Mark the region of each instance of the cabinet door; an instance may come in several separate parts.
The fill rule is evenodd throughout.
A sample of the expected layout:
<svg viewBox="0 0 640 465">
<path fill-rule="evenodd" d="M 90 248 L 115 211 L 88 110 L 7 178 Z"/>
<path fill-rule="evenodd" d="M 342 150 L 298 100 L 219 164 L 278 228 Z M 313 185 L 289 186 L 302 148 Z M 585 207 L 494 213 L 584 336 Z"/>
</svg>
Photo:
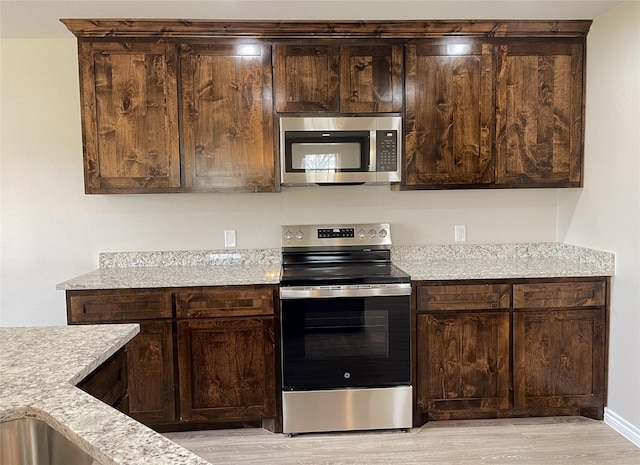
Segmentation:
<svg viewBox="0 0 640 465">
<path fill-rule="evenodd" d="M 577 187 L 582 183 L 583 131 L 583 42 L 566 42 L 534 40 L 528 42 L 497 46 L 496 127 L 496 184 L 521 186 Z"/>
<path fill-rule="evenodd" d="M 86 193 L 168 191 L 180 187 L 180 171 L 175 46 L 166 43 L 84 42 L 79 43 L 79 60 L 81 87 L 85 189 Z"/>
<path fill-rule="evenodd" d="M 457 313 L 459 312 L 417 314 L 417 397 L 418 407 L 422 412 L 467 410 L 476 411 L 503 409 L 509 408 L 510 366 L 509 347 L 509 312 Z"/>
<path fill-rule="evenodd" d="M 276 417 L 275 349 L 274 318 L 218 318 L 212 319 L 178 321 L 178 361 L 181 421 L 217 421 L 254 420 Z"/>
<path fill-rule="evenodd" d="M 147 425 L 160 424 L 176 420 L 174 376 L 174 362 L 172 329 L 170 321 L 147 321 L 140 323 L 140 333 L 126 345 L 128 372 L 129 404 L 129 415 Z"/>
<path fill-rule="evenodd" d="M 275 78 L 274 82 L 275 98 L 275 107 L 277 112 L 330 111 L 335 112 L 339 111 L 339 101 L 340 49 L 337 45 L 317 44 L 289 45 L 279 44 L 275 46 Z"/>
<path fill-rule="evenodd" d="M 207 188 L 213 190 L 276 191 L 271 86 L 271 54 L 269 46 L 258 44 L 185 45 L 181 47 L 182 104 L 185 183 L 187 188 Z"/>
<path fill-rule="evenodd" d="M 603 418 L 605 384 L 606 332 L 605 314 L 606 310 L 606 283 L 601 280 L 514 284 L 513 350 L 514 358 L 514 408 L 578 407 L 591 409 L 590 417 Z"/>
<path fill-rule="evenodd" d="M 492 50 L 489 45 L 461 40 L 445 42 L 423 41 L 406 46 L 406 118 L 405 161 L 403 169 L 403 188 L 411 189 L 479 185 L 486 185 L 494 182 L 494 166 L 492 156 L 493 119 L 492 64 Z"/>
<path fill-rule="evenodd" d="M 588 310 L 567 310 L 519 312 L 514 313 L 514 408 L 551 407 L 586 407 L 603 408 L 605 344 L 604 335 L 604 309 L 592 309 Z"/>
<path fill-rule="evenodd" d="M 403 69 L 402 56 L 402 45 L 373 45 L 371 46 L 346 46 L 341 48 L 340 59 L 340 111 L 345 112 L 402 112 L 402 73 Z"/>
</svg>

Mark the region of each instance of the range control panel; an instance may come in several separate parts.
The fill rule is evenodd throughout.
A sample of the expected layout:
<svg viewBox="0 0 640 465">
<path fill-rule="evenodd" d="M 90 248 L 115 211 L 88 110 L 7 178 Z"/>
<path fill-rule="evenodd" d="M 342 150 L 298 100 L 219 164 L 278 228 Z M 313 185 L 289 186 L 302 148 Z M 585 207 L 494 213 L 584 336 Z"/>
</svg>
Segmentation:
<svg viewBox="0 0 640 465">
<path fill-rule="evenodd" d="M 391 245 L 390 224 L 364 224 L 342 225 L 288 225 L 282 226 L 281 242 L 283 247 L 312 247 L 325 246 L 378 245 Z"/>
<path fill-rule="evenodd" d="M 354 228 L 318 228 L 317 233 L 317 238 L 351 238 L 355 237 L 355 232 Z"/>
</svg>

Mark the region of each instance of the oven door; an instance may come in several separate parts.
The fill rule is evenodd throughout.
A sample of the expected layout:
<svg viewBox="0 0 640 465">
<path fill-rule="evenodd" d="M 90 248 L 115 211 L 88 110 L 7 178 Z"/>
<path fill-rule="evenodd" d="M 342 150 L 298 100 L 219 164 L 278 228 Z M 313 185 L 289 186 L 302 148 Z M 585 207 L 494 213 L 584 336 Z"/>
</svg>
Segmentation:
<svg viewBox="0 0 640 465">
<path fill-rule="evenodd" d="M 283 391 L 364 387 L 382 387 L 406 385 L 411 384 L 410 341 L 410 295 L 395 296 L 374 296 L 283 299 L 281 303 Z"/>
</svg>

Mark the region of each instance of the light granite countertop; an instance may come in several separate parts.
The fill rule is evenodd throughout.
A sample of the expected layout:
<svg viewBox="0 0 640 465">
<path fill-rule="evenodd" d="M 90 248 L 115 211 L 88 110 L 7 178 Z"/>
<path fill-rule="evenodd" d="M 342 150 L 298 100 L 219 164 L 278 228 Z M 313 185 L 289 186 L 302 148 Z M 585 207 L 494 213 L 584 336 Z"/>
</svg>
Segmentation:
<svg viewBox="0 0 640 465">
<path fill-rule="evenodd" d="M 415 281 L 426 280 L 507 279 L 601 276 L 613 276 L 615 272 L 615 258 L 614 253 L 553 242 L 548 243 L 498 244 L 466 244 L 419 246 L 393 246 L 392 251 L 392 261 Z M 232 252 L 226 250 L 100 253 L 100 268 L 56 285 L 58 290 L 145 288 L 266 284 L 279 284 L 281 249 L 239 249 Z"/>
<path fill-rule="evenodd" d="M 613 276 L 615 272 L 615 255 L 610 252 L 580 247 L 559 243 L 529 243 L 521 244 L 466 245 L 394 247 L 392 255 L 394 264 L 409 274 L 414 281 L 427 280 L 461 280 L 577 277 Z"/>
<path fill-rule="evenodd" d="M 143 425 L 74 386 L 95 369 L 138 333 L 140 327 L 136 324 L 119 324 L 115 325 L 88 325 L 45 327 L 0 327 L 0 422 L 25 417 L 31 417 L 44 421 L 87 452 L 102 465 L 150 465 L 205 465 L 209 463 Z"/>
</svg>

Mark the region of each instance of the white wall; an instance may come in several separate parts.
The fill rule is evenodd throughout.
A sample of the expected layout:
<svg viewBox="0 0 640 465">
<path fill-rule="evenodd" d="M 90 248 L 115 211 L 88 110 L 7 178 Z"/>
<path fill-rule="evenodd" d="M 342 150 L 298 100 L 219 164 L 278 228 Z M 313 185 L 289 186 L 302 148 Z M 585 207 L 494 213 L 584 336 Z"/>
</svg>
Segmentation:
<svg viewBox="0 0 640 465">
<path fill-rule="evenodd" d="M 281 224 L 315 222 L 390 221 L 396 245 L 452 243 L 454 224 L 466 224 L 468 241 L 474 243 L 552 241 L 556 238 L 556 190 L 416 192 L 391 192 L 388 187 L 353 187 L 289 188 L 273 194 L 85 195 L 83 191 L 82 159 L 76 42 L 72 37 L 68 39 L 1 39 L 2 81 L 1 193 L 2 197 L 1 224 L 2 283 L 0 325 L 65 325 L 64 292 L 53 289 L 57 283 L 97 268 L 98 254 L 103 251 L 199 249 L 223 248 L 223 229 L 237 229 L 239 248 L 279 247 L 279 228 Z"/>
<path fill-rule="evenodd" d="M 640 151 L 640 2 L 628 1 L 594 21 L 588 37 L 585 161 L 585 187 L 581 190 L 559 191 L 558 223 L 558 240 L 580 245 L 613 251 L 616 255 L 616 275 L 612 282 L 611 305 L 608 408 L 640 429 Z"/>
</svg>

